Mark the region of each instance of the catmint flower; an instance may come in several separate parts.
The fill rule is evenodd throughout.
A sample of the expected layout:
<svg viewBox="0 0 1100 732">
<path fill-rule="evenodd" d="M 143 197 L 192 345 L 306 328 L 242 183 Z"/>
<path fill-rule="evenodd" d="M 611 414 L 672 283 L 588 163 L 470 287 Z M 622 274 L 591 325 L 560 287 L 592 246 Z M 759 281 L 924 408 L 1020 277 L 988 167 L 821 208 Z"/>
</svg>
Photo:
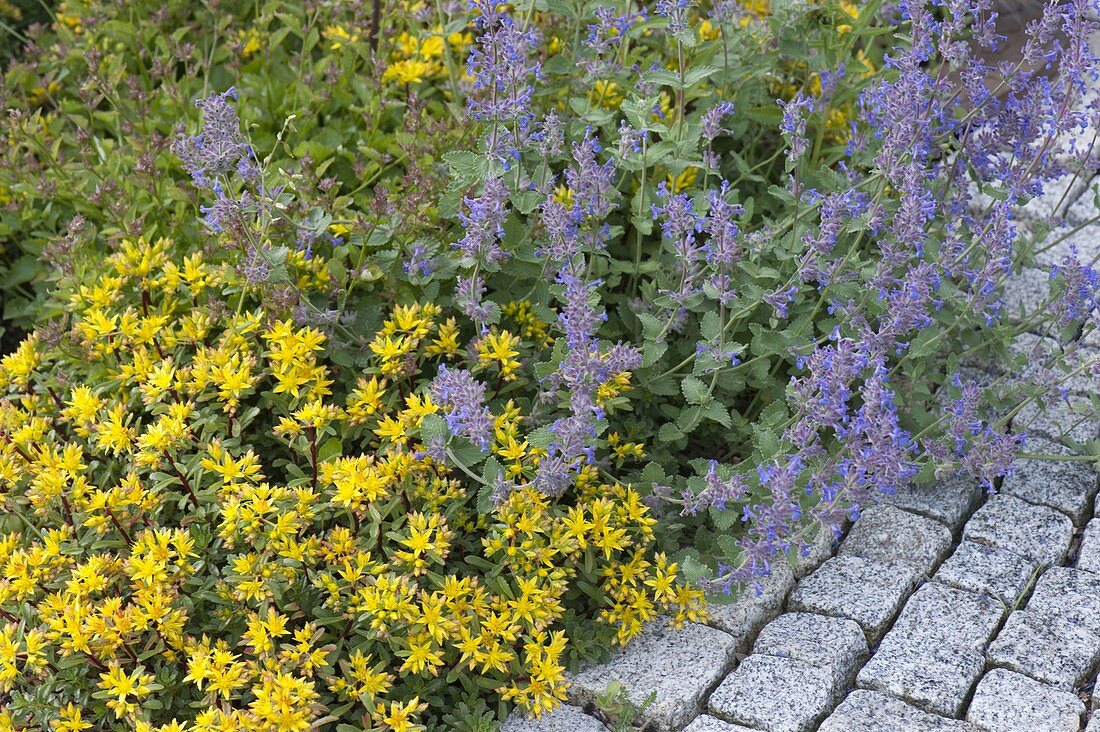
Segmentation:
<svg viewBox="0 0 1100 732">
<path fill-rule="evenodd" d="M 723 101 L 712 106 L 704 113 L 702 123 L 702 132 L 703 138 L 708 144 L 721 134 L 729 131 L 721 128 L 721 122 L 723 117 L 733 114 L 734 110 L 733 102 Z"/>
<path fill-rule="evenodd" d="M 532 28 L 523 31 L 495 0 L 473 0 L 469 7 L 475 11 L 475 23 L 480 34 L 470 52 L 467 63 L 467 71 L 474 80 L 474 92 L 468 100 L 469 113 L 473 119 L 489 123 L 493 126 L 488 138 L 489 154 L 505 161 L 518 155 L 518 140 L 513 140 L 508 129 L 514 122 L 521 131 L 526 129 L 532 119 L 531 102 L 534 90 L 531 81 L 541 75 L 540 63 L 531 59 L 538 45 L 538 32 Z"/>
<path fill-rule="evenodd" d="M 485 404 L 486 398 L 486 386 L 478 381 L 466 369 L 450 369 L 441 364 L 438 374 L 431 384 L 430 391 L 433 400 L 444 409 L 446 422 L 451 433 L 466 438 L 480 447 L 483 451 L 488 449 L 493 427 L 493 418 Z"/>
<path fill-rule="evenodd" d="M 500 243 L 504 233 L 503 225 L 509 215 L 508 190 L 502 179 L 498 177 L 491 177 L 486 180 L 481 194 L 476 197 L 464 197 L 463 201 L 467 211 L 458 215 L 465 229 L 465 235 L 452 246 L 471 259 L 492 265 L 496 265 L 506 260 L 509 256 L 501 247 Z"/>
<path fill-rule="evenodd" d="M 667 27 L 670 34 L 675 35 L 683 32 L 688 29 L 688 11 L 691 6 L 690 0 L 658 0 L 656 7 L 657 14 L 667 19 Z"/>
<path fill-rule="evenodd" d="M 1058 292 L 1049 307 L 1050 312 L 1056 317 L 1059 325 L 1066 326 L 1071 322 L 1084 319 L 1097 310 L 1100 296 L 1100 273 L 1091 266 L 1080 262 L 1077 247 L 1071 246 L 1069 252 L 1064 258 L 1061 264 L 1051 268 L 1050 279 L 1058 284 Z"/>
<path fill-rule="evenodd" d="M 784 110 L 780 128 L 788 144 L 787 161 L 788 170 L 793 170 L 808 148 L 808 141 L 806 135 L 806 113 L 812 110 L 813 106 L 812 99 L 799 92 L 791 101 L 777 100 L 778 105 Z"/>
<path fill-rule="evenodd" d="M 181 160 L 196 184 L 201 187 L 214 187 L 219 179 L 236 170 L 245 178 L 252 178 L 255 173 L 254 155 L 245 140 L 237 113 L 229 101 L 238 99 L 236 89 L 232 87 L 225 91 L 196 101 L 195 105 L 201 110 L 203 119 L 202 131 L 197 135 L 189 137 L 181 135 L 172 146 L 172 150 Z"/>
</svg>

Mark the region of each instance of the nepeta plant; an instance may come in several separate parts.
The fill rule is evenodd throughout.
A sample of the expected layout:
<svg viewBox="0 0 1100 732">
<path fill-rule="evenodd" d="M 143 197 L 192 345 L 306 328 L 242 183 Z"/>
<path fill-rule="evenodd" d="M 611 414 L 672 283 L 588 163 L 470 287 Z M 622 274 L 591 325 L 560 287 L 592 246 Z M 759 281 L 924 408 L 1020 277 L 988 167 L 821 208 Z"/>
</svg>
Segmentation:
<svg viewBox="0 0 1100 732">
<path fill-rule="evenodd" d="M 482 312 L 491 316 L 493 295 L 529 291 L 537 306 L 559 314 L 559 347 L 541 378 L 573 415 L 551 427 L 563 460 L 550 465 L 556 477 L 592 462 L 582 447 L 601 443 L 611 428 L 608 416 L 589 408 L 591 381 L 577 378 L 599 340 L 628 352 L 640 389 L 613 430 L 647 445 L 651 462 L 634 477 L 666 512 L 666 541 L 693 544 L 722 565 L 711 586 L 727 590 L 765 572 L 778 555 L 799 550 L 815 527 L 836 531 L 875 499 L 908 483 L 963 471 L 990 490 L 1008 470 L 1023 437 L 991 410 L 990 394 L 960 379 L 953 351 L 977 352 L 1045 320 L 1071 340 L 1096 313 L 1097 270 L 1072 255 L 1053 271 L 1052 298 L 1018 325 L 1002 313 L 1001 287 L 1026 255 L 1019 239 L 1044 233 L 1021 231 L 1014 212 L 1053 179 L 1090 170 L 1100 158 L 1079 132 L 1096 117 L 1097 60 L 1087 41 L 1096 28 L 1083 1 L 1052 4 L 1032 28 L 1018 64 L 992 68 L 981 60 L 998 44 L 993 10 L 982 0 L 929 5 L 913 0 L 893 7 L 775 3 L 768 12 L 658 2 L 652 21 L 599 6 L 554 25 L 523 14 L 493 22 L 551 34 L 539 81 L 523 77 L 524 120 L 509 129 L 509 156 L 493 155 L 502 124 L 488 124 L 479 156 L 447 158 L 458 183 L 495 191 L 494 258 L 510 264 L 498 270 L 466 258 Z M 1086 360 L 1044 384 L 1049 389 L 1096 364 Z M 464 241 L 485 231 L 474 217 L 463 213 Z M 578 63 L 556 65 L 558 39 Z M 562 130 L 565 140 L 548 147 L 544 130 Z M 891 23 L 906 33 L 895 40 L 878 32 Z M 564 26 L 575 30 L 573 43 L 551 36 Z M 844 24 L 818 25 L 822 17 L 847 18 Z M 538 484 L 552 495 L 560 477 Z M 585 314 L 586 330 L 575 327 L 576 312 Z M 592 322 L 600 301 L 606 322 Z M 587 22 L 588 47 L 577 41 Z"/>
</svg>

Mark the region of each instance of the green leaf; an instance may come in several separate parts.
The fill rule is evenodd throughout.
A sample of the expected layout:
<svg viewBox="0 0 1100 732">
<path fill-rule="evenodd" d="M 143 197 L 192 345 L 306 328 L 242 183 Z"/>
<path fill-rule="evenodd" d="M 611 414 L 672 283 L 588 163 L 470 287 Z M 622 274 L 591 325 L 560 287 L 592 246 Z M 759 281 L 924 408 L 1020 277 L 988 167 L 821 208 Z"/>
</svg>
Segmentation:
<svg viewBox="0 0 1100 732">
<path fill-rule="evenodd" d="M 442 159 L 446 164 L 451 174 L 459 184 L 466 185 L 483 177 L 489 167 L 486 157 L 470 151 L 450 151 L 442 155 Z"/>
<path fill-rule="evenodd" d="M 708 386 L 701 380 L 694 376 L 685 376 L 681 383 L 681 390 L 685 398 L 689 404 L 701 405 L 711 400 Z"/>
<path fill-rule="evenodd" d="M 325 442 L 318 451 L 317 457 L 318 463 L 324 462 L 331 458 L 342 454 L 343 449 L 342 442 L 338 439 L 334 437 Z"/>
</svg>

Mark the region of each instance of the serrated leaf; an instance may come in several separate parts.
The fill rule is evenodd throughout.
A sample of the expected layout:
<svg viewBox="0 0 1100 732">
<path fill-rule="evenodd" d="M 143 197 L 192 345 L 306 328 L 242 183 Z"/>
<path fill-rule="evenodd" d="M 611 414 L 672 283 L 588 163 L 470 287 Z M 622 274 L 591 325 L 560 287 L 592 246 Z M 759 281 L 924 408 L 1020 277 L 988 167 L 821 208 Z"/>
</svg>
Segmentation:
<svg viewBox="0 0 1100 732">
<path fill-rule="evenodd" d="M 703 381 L 696 377 L 688 375 L 681 382 L 681 390 L 685 399 L 689 404 L 700 405 L 711 400 L 708 387 Z"/>
</svg>

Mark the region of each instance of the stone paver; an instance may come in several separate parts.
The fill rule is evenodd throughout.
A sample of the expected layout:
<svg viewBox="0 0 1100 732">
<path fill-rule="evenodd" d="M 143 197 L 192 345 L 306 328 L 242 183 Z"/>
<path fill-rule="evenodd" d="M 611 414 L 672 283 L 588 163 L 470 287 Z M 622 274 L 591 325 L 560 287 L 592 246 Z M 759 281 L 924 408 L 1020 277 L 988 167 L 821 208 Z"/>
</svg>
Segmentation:
<svg viewBox="0 0 1100 732">
<path fill-rule="evenodd" d="M 550 712 L 542 715 L 539 719 L 525 718 L 516 713 L 511 714 L 503 723 L 500 732 L 608 732 L 608 728 L 598 720 L 586 714 L 580 709 L 570 705 L 564 704 Z"/>
<path fill-rule="evenodd" d="M 710 697 L 709 712 L 722 719 L 776 732 L 802 732 L 812 729 L 838 701 L 837 697 L 840 690 L 834 682 L 833 671 L 789 658 L 753 654 L 746 659 L 722 683 Z"/>
<path fill-rule="evenodd" d="M 1078 569 L 1063 567 L 1052 567 L 1039 578 L 1028 604 L 1026 610 L 1051 617 L 1057 617 L 1100 634 L 1100 577 Z"/>
<path fill-rule="evenodd" d="M 1085 709 L 1083 703 L 1073 694 L 1056 690 L 1022 675 L 1002 669 L 992 669 L 979 683 L 965 719 L 990 732 L 1078 732 Z"/>
<path fill-rule="evenodd" d="M 1030 333 L 1022 333 L 1015 338 L 1009 348 L 1009 353 L 1012 358 L 1010 362 L 1000 364 L 998 374 L 1008 373 L 1013 377 L 1022 381 L 1038 382 L 1043 376 L 1042 371 L 1050 363 L 1053 354 L 1062 352 L 1060 344 L 1055 339 Z M 1094 381 L 1090 374 L 1082 372 L 1067 378 L 1066 373 L 1052 368 L 1050 376 L 1062 382 L 1061 386 L 1071 392 L 1087 395 L 1095 390 Z"/>
<path fill-rule="evenodd" d="M 1056 688 L 1070 691 L 1086 680 L 1100 658 L 1100 637 L 1086 628 L 1072 623 L 1064 619 L 1022 609 L 1011 614 L 997 637 L 990 645 L 987 655 L 991 664 L 1018 672 Z"/>
<path fill-rule="evenodd" d="M 860 626 L 852 620 L 808 613 L 795 613 L 782 614 L 766 626 L 760 633 L 753 648 L 753 654 L 767 655 L 790 658 L 831 670 L 838 688 L 846 686 L 856 668 L 866 660 L 868 653 L 866 639 Z"/>
<path fill-rule="evenodd" d="M 869 507 L 854 524 L 839 551 L 840 556 L 857 556 L 884 563 L 898 562 L 912 565 L 917 576 L 930 574 L 948 552 L 952 539 L 950 530 L 937 521 L 906 511 L 891 505 L 884 504 Z"/>
<path fill-rule="evenodd" d="M 802 579 L 791 594 L 788 603 L 788 610 L 810 612 L 848 618 L 858 623 L 872 642 L 881 638 L 905 598 L 913 589 L 915 581 L 911 565 L 901 564 L 884 564 L 854 556 L 837 556 L 827 561 L 814 573 Z"/>
<path fill-rule="evenodd" d="M 1030 435 L 1047 437 L 1059 441 L 1065 438 L 1081 443 L 1086 443 L 1096 438 L 1100 432 L 1100 424 L 1092 414 L 1091 403 L 1087 397 L 1070 394 L 1067 399 L 1050 404 L 1044 408 L 1034 402 L 1026 404 L 1012 420 L 1012 428 L 1014 432 L 1026 431 Z"/>
<path fill-rule="evenodd" d="M 1096 491 L 1096 473 L 1090 464 L 1085 462 L 1017 459 L 1015 472 L 1004 478 L 1001 491 L 1030 502 L 1051 507 L 1069 516 L 1076 526 L 1084 523 L 1091 511 Z M 1061 445 L 1038 438 L 1028 440 L 1026 451 L 1038 454 L 1058 454 L 1062 452 Z"/>
<path fill-rule="evenodd" d="M 1050 296 L 1049 291 L 1050 283 L 1049 272 L 1035 267 L 1025 267 L 1022 271 L 1006 281 L 1003 296 L 1003 313 L 1012 323 L 1020 323 L 1043 307 Z"/>
<path fill-rule="evenodd" d="M 857 683 L 860 687 L 886 692 L 903 699 L 922 709 L 949 716 L 958 716 L 967 697 L 984 669 L 983 648 L 1000 623 L 1005 610 L 1001 600 L 932 582 L 921 587 L 910 599 L 875 654 L 858 674 Z"/>
<path fill-rule="evenodd" d="M 1050 232 L 1045 241 L 1039 244 L 1039 249 L 1044 249 L 1036 254 L 1035 260 L 1038 266 L 1048 268 L 1062 264 L 1066 256 L 1070 253 L 1071 247 L 1076 247 L 1079 259 L 1083 263 L 1091 261 L 1100 253 L 1100 224 L 1091 224 L 1071 234 L 1069 228 L 1064 231 L 1057 230 Z"/>
<path fill-rule="evenodd" d="M 889 695 L 870 690 L 858 689 L 850 693 L 834 712 L 819 728 L 819 732 L 972 732 L 978 729 L 966 722 L 927 713 Z"/>
<path fill-rule="evenodd" d="M 857 675 L 857 684 L 861 687 L 885 692 L 903 699 L 920 708 L 943 715 L 956 716 L 961 712 L 964 702 L 983 671 L 985 659 L 980 651 L 945 644 L 939 645 L 906 638 L 895 639 L 891 631 L 876 653 Z"/>
<path fill-rule="evenodd" d="M 1002 492 L 1031 503 L 1049 506 L 1067 515 L 1077 525 L 1084 523 L 1090 512 L 1097 492 L 1097 474 L 1091 463 L 1072 460 L 1063 461 L 1051 460 L 1027 460 L 1022 458 L 1015 461 L 1016 470 L 1009 476 L 1005 477 L 1001 487 Z M 1070 451 L 1064 446 L 1042 437 L 1027 440 L 1026 450 L 1037 455 L 1065 455 Z"/>
<path fill-rule="evenodd" d="M 1068 210 L 1088 188 L 1088 181 L 1072 173 L 1068 173 L 1043 183 L 1043 192 L 1018 209 L 1017 214 L 1022 221 L 1047 221 L 1053 218 L 1065 216 Z"/>
<path fill-rule="evenodd" d="M 1005 612 L 1004 604 L 992 597 L 946 586 L 937 582 L 931 582 L 924 585 L 911 597 L 884 641 L 884 646 L 892 638 L 930 646 L 945 646 L 981 651 L 999 626 Z"/>
<path fill-rule="evenodd" d="M 1073 526 L 1069 518 L 1054 509 L 1030 504 L 1015 497 L 1006 495 L 996 495 L 990 497 L 968 522 L 964 528 L 963 535 L 964 539 L 1014 552 L 1044 566 L 1060 563 L 1065 556 L 1072 538 Z"/>
<path fill-rule="evenodd" d="M 953 531 L 957 530 L 978 504 L 983 493 L 977 482 L 967 476 L 954 476 L 923 485 L 910 484 L 898 489 L 894 495 L 883 495 L 879 497 L 880 501 L 936 520 L 944 524 Z"/>
<path fill-rule="evenodd" d="M 651 692 L 656 692 L 656 699 L 640 717 L 658 730 L 680 729 L 696 716 L 704 704 L 706 691 L 720 680 L 733 664 L 736 651 L 736 641 L 731 635 L 704 625 L 689 623 L 680 630 L 671 629 L 663 618 L 651 625 L 623 649 L 616 652 L 608 663 L 583 669 L 573 678 L 569 691 L 569 701 L 579 705 L 592 704 L 612 680 L 619 680 L 626 689 L 630 701 L 640 706 Z"/>
<path fill-rule="evenodd" d="M 836 545 L 836 539 L 832 532 L 827 530 L 819 530 L 808 543 L 807 547 L 793 550 L 792 565 L 795 578 L 799 579 L 813 572 L 835 553 Z"/>
<path fill-rule="evenodd" d="M 708 624 L 730 634 L 736 640 L 736 653 L 743 654 L 748 652 L 756 635 L 763 626 L 780 613 L 786 597 L 795 582 L 792 567 L 783 560 L 772 562 L 770 575 L 760 579 L 759 594 L 753 586 L 746 587 L 744 593 L 733 602 L 722 604 L 713 602 L 709 607 L 711 617 Z"/>
<path fill-rule="evenodd" d="M 723 721 L 717 718 L 705 714 L 699 716 L 689 725 L 682 732 L 758 732 L 758 731 L 748 727 Z"/>
<path fill-rule="evenodd" d="M 1076 565 L 1078 569 L 1100 575 L 1100 517 L 1089 522 L 1085 529 L 1078 556 Z"/>
<path fill-rule="evenodd" d="M 969 541 L 964 541 L 959 544 L 954 554 L 943 563 L 933 578 L 938 581 L 963 589 L 996 597 L 1010 607 L 1015 605 L 1027 587 L 1037 568 L 1036 564 L 1025 558 L 1006 550 Z"/>
<path fill-rule="evenodd" d="M 1100 732 L 1100 715 L 1094 715 L 1090 720 L 1086 728 L 1085 727 L 1085 732 Z"/>
</svg>

